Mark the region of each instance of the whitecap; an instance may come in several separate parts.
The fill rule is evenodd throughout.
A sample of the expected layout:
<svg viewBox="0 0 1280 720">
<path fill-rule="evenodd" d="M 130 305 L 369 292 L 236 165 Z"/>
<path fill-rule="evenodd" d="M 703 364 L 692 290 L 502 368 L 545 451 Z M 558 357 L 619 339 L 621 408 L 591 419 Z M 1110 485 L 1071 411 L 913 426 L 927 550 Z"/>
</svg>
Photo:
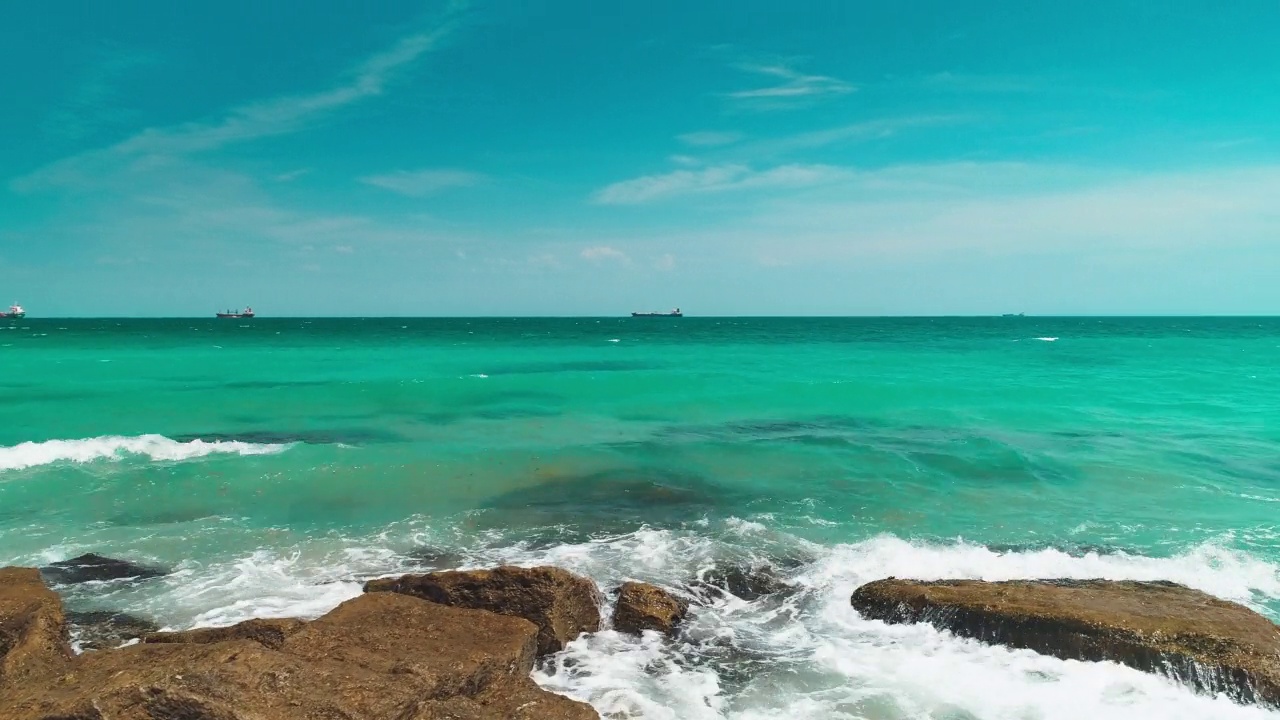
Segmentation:
<svg viewBox="0 0 1280 720">
<path fill-rule="evenodd" d="M 1035 340 L 1046 342 L 1055 342 L 1060 339 L 1057 337 L 1036 337 Z"/>
<path fill-rule="evenodd" d="M 178 461 L 198 458 L 213 454 L 264 455 L 279 453 L 289 448 L 292 444 L 260 444 L 235 441 L 222 441 L 208 442 L 198 439 L 183 443 L 154 433 L 138 436 L 106 436 L 83 439 L 65 440 L 59 439 L 40 442 L 26 442 L 10 447 L 0 447 L 0 472 L 18 470 L 61 462 L 86 463 L 103 460 L 116 461 L 128 456 L 145 456 L 154 461 Z"/>
</svg>

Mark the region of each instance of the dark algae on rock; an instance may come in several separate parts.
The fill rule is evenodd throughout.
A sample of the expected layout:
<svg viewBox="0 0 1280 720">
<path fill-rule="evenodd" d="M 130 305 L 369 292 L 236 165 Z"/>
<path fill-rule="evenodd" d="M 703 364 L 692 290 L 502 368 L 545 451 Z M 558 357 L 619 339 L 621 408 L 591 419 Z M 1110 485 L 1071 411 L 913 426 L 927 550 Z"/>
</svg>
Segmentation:
<svg viewBox="0 0 1280 720">
<path fill-rule="evenodd" d="M 148 619 L 121 612 L 96 610 L 92 611 L 67 612 L 66 616 L 73 642 L 80 650 L 100 650 L 118 647 L 130 641 L 137 640 L 160 629 L 158 625 Z"/>
<path fill-rule="evenodd" d="M 131 562 L 89 553 L 68 560 L 56 562 L 40 570 L 52 584 L 62 585 L 130 579 L 145 579 L 162 576 L 168 574 L 163 570 Z"/>
<path fill-rule="evenodd" d="M 1204 692 L 1223 693 L 1239 701 L 1280 706 L 1280 628 L 1250 609 L 1174 583 L 1094 580 L 990 581 L 958 580 L 925 582 L 890 578 L 865 584 L 852 593 L 852 606 L 865 617 L 893 623 L 924 622 L 965 637 L 1016 648 L 1024 648 L 1065 659 L 1118 662 L 1147 672 L 1162 674 Z"/>
</svg>

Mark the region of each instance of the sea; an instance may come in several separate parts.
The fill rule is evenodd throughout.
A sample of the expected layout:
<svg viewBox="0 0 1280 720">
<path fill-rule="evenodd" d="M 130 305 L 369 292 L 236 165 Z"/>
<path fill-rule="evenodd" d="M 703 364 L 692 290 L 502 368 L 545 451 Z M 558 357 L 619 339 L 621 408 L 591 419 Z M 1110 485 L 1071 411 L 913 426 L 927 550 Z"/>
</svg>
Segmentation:
<svg viewBox="0 0 1280 720">
<path fill-rule="evenodd" d="M 718 719 L 1004 720 L 1279 717 L 1115 664 L 1066 661 L 961 639 L 925 626 L 894 626 L 862 619 L 849 605 L 855 587 L 878 578 L 1101 578 L 1175 581 L 1280 617 L 1280 318 L 710 318 L 25 320 L 0 322 L 0 564 L 39 566 L 91 551 L 166 568 L 164 578 L 62 587 L 69 609 L 127 611 L 175 629 L 228 624 L 254 617 L 318 616 L 358 594 L 366 579 L 434 568 L 553 564 L 591 577 L 605 594 L 628 579 L 674 587 L 694 603 L 679 638 L 625 636 L 607 629 L 581 638 L 537 668 L 535 679 L 545 687 L 592 703 L 605 718 Z"/>
</svg>

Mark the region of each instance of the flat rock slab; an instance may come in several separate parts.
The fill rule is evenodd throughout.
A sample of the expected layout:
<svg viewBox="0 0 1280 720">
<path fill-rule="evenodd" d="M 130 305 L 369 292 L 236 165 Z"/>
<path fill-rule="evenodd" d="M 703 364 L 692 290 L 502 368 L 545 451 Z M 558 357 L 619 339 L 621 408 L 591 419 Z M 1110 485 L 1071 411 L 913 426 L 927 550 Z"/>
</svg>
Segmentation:
<svg viewBox="0 0 1280 720">
<path fill-rule="evenodd" d="M 483 610 L 529 620 L 538 627 L 538 652 L 539 656 L 556 652 L 583 633 L 598 631 L 600 626 L 599 593 L 592 581 L 559 568 L 502 566 L 491 570 L 449 571 L 374 580 L 365 584 L 365 593 L 390 592 L 408 595 L 444 605 Z"/>
<path fill-rule="evenodd" d="M 924 582 L 889 578 L 864 585 L 855 591 L 850 602 L 863 616 L 892 623 L 925 622 L 958 635 L 1068 659 L 1117 662 L 1149 672 L 1165 675 L 1202 691 L 1227 694 L 1237 700 L 1280 706 L 1280 628 L 1264 617 L 1247 608 L 1174 583 L 1091 580 L 1060 580 L 989 582 L 966 580 Z"/>
</svg>

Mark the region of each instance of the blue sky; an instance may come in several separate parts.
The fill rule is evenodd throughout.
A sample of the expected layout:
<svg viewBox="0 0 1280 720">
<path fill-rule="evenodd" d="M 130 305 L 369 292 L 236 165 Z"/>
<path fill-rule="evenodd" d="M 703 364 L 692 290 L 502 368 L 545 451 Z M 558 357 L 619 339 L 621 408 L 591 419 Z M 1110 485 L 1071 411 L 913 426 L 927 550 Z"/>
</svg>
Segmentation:
<svg viewBox="0 0 1280 720">
<path fill-rule="evenodd" d="M 1080 2 L 577 2 L 240 1 L 118 2 L 7 3 L 0 11 L 0 99 L 0 300 L 17 299 L 39 315 L 199 315 L 249 302 L 264 314 L 611 314 L 677 305 L 700 314 L 1280 313 L 1280 5 L 1273 0 L 1226 3 Z"/>
</svg>

